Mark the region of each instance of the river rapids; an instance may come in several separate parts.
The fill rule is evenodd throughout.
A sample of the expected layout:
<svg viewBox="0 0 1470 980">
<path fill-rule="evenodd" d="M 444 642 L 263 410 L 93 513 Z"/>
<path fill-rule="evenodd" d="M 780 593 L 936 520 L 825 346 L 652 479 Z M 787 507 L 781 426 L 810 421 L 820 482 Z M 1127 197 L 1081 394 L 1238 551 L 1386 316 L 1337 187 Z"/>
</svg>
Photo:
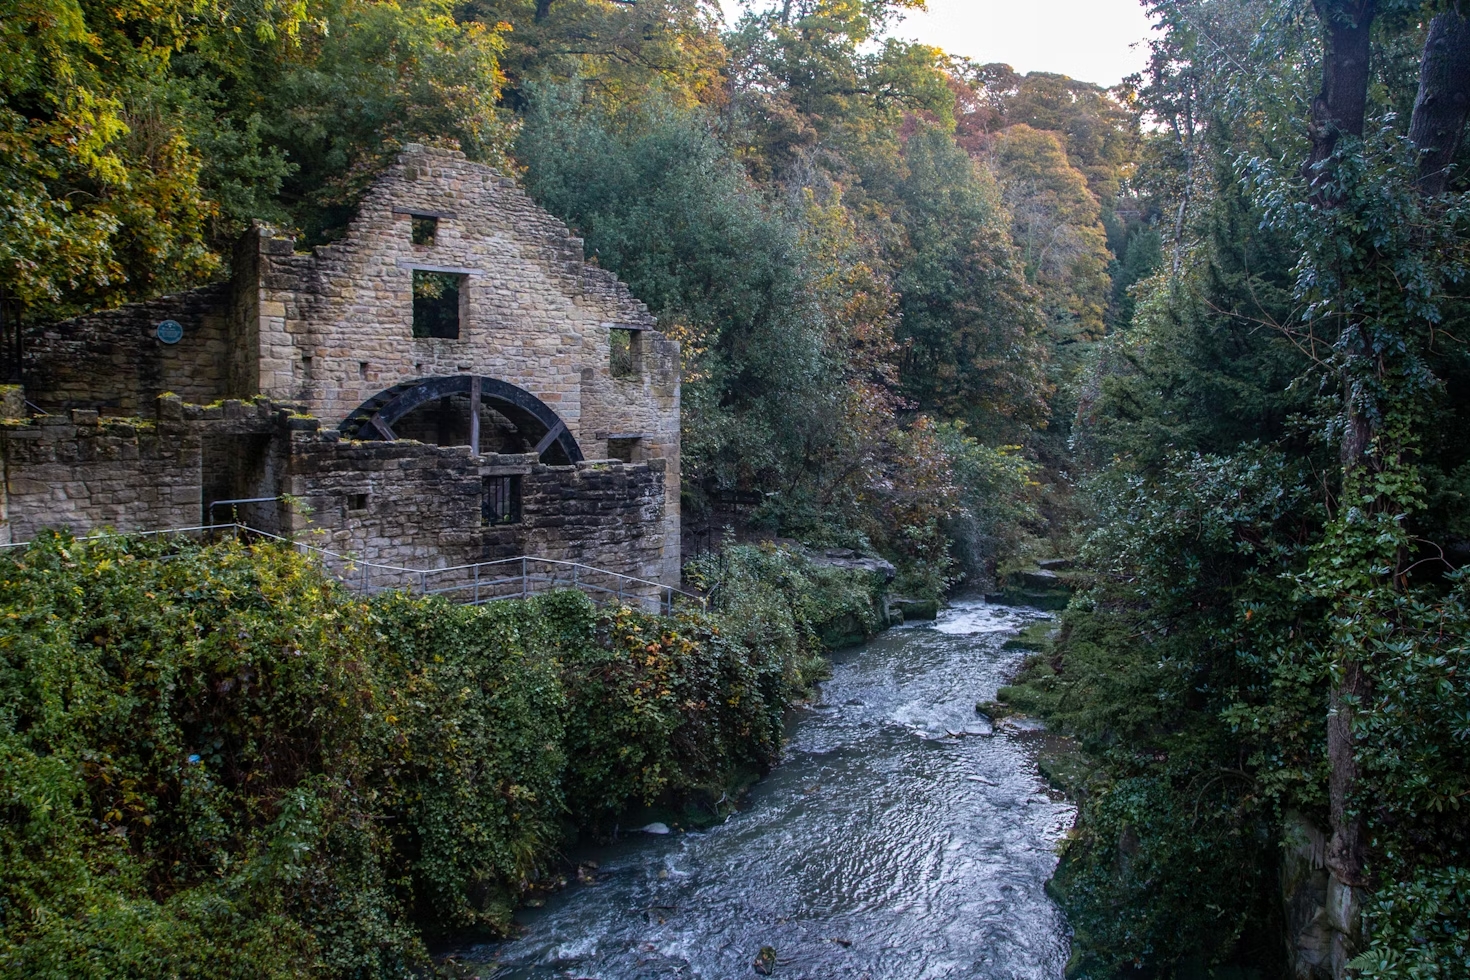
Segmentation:
<svg viewBox="0 0 1470 980">
<path fill-rule="evenodd" d="M 994 732 L 973 706 L 994 697 L 1025 653 L 1003 649 L 1004 640 L 1044 613 L 972 601 L 956 601 L 933 623 L 908 625 L 834 657 L 834 672 L 815 703 L 798 714 L 784 762 L 754 788 L 729 820 L 709 830 L 662 836 L 639 833 L 580 857 L 596 862 L 595 881 L 573 885 L 519 916 L 525 933 L 514 941 L 464 950 L 461 956 L 498 980 L 653 980 L 658 977 L 721 980 L 756 977 L 753 965 L 763 946 L 777 954 L 772 976 L 794 980 L 941 980 L 1059 980 L 1069 952 L 1065 919 L 1043 891 L 1057 861 L 1056 846 L 1073 820 L 1073 807 L 1046 788 L 1033 759 L 1036 735 L 1005 726 Z"/>
</svg>

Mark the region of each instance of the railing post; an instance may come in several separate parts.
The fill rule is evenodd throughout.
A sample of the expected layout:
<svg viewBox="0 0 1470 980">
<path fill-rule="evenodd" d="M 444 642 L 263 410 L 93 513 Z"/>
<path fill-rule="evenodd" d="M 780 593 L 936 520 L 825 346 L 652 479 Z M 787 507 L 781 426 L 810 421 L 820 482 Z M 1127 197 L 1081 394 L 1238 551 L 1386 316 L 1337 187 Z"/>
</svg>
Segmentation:
<svg viewBox="0 0 1470 980">
<path fill-rule="evenodd" d="M 474 567 L 474 585 L 473 602 L 476 606 L 480 604 L 480 578 L 481 566 L 478 562 Z"/>
<path fill-rule="evenodd" d="M 523 599 L 527 598 L 528 592 L 527 569 L 527 557 L 523 555 L 521 560 L 522 596 Z"/>
</svg>

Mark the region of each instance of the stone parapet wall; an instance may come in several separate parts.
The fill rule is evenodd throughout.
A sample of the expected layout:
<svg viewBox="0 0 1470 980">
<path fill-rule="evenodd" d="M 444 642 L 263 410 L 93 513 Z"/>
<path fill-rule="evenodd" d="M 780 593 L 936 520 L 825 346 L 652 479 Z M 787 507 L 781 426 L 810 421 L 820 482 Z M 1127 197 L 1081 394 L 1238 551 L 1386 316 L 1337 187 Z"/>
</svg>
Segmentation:
<svg viewBox="0 0 1470 980">
<path fill-rule="evenodd" d="M 292 473 L 289 492 L 307 505 L 293 526 L 298 536 L 315 546 L 360 557 L 374 563 L 420 568 L 438 568 L 528 555 L 583 563 L 628 575 L 676 584 L 666 578 L 664 511 L 665 482 L 662 463 L 625 464 L 617 461 L 546 467 L 529 454 L 472 456 L 465 447 L 440 447 L 411 442 L 354 442 L 327 431 L 292 433 Z M 483 525 L 481 508 L 485 477 L 514 476 L 520 480 L 520 521 L 513 524 Z"/>
<path fill-rule="evenodd" d="M 523 482 L 523 508 L 525 528 L 525 553 L 595 566 L 635 577 L 677 585 L 680 579 L 666 575 L 664 508 L 666 489 L 663 460 L 628 465 L 620 461 L 584 462 L 572 467 L 535 466 Z"/>
<path fill-rule="evenodd" d="M 190 526 L 200 523 L 199 467 L 201 444 L 199 427 L 181 421 L 157 422 L 100 419 L 95 411 L 78 410 L 67 416 L 43 418 L 26 425 L 7 425 L 0 429 L 0 448 L 4 465 L 3 519 L 0 523 L 0 543 L 29 540 L 45 527 L 67 527 L 80 534 L 107 527 L 128 531 Z"/>
<path fill-rule="evenodd" d="M 481 531 L 479 463 L 465 447 L 439 447 L 405 440 L 393 442 L 357 442 L 341 439 L 334 430 L 291 432 L 292 471 L 287 491 L 306 505 L 296 517 L 293 529 L 301 539 L 316 547 L 356 555 L 370 562 L 418 568 L 443 567 L 472 561 L 473 543 Z"/>
<path fill-rule="evenodd" d="M 292 408 L 261 399 L 200 407 L 168 396 L 157 400 L 154 419 L 107 419 L 90 410 L 0 425 L 4 483 L 0 499 L 0 543 L 29 540 L 46 527 L 67 527 L 79 535 L 106 528 L 128 531 L 180 528 L 232 519 L 373 563 L 426 569 L 528 555 L 571 561 L 668 584 L 665 527 L 665 474 L 662 460 L 630 465 L 617 461 L 546 467 L 532 455 L 471 455 L 466 447 L 442 447 L 409 441 L 357 443 Z M 485 479 L 508 476 L 518 478 L 521 504 L 518 523 L 486 525 L 481 519 Z M 209 507 L 212 502 L 262 497 L 285 498 L 270 501 Z"/>
</svg>

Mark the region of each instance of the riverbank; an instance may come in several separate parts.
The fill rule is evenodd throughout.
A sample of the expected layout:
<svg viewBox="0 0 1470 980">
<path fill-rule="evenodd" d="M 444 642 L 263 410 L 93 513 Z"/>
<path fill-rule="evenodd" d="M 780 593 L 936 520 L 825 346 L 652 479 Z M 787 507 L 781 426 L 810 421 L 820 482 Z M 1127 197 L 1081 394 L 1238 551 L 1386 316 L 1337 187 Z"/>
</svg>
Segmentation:
<svg viewBox="0 0 1470 980">
<path fill-rule="evenodd" d="M 0 831 L 0 974 L 33 977 L 412 977 L 431 967 L 425 939 L 445 930 L 504 931 L 518 903 L 576 834 L 605 834 L 631 807 L 719 795 L 779 760 L 787 711 L 826 669 L 821 635 L 835 619 L 877 630 L 885 623 L 880 590 L 868 575 L 819 566 L 784 552 L 738 548 L 726 553 L 708 613 L 688 609 L 663 618 L 625 609 L 598 611 L 578 592 L 474 608 L 392 594 L 366 602 L 339 589 L 305 558 L 285 549 L 108 538 L 82 542 L 56 536 L 9 555 L 0 566 L 0 787 L 8 817 Z"/>
</svg>

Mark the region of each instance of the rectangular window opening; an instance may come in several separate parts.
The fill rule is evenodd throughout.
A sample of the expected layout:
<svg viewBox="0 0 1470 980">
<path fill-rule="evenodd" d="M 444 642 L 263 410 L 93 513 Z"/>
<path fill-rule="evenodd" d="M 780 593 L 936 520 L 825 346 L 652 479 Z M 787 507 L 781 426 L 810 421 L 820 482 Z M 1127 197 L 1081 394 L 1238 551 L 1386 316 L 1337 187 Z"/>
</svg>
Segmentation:
<svg viewBox="0 0 1470 980">
<path fill-rule="evenodd" d="M 521 476 L 485 476 L 482 481 L 481 522 L 483 526 L 518 524 L 521 519 Z"/>
<path fill-rule="evenodd" d="M 437 232 L 438 218 L 431 216 L 411 216 L 411 240 L 413 245 L 420 246 L 432 246 L 435 242 Z"/>
<path fill-rule="evenodd" d="M 636 462 L 640 439 L 636 437 L 629 438 L 608 438 L 608 455 L 610 459 L 616 459 L 630 464 Z"/>
<path fill-rule="evenodd" d="M 614 328 L 610 330 L 610 374 L 615 378 L 630 378 L 637 377 L 639 373 L 638 359 L 640 340 L 638 331 Z"/>
<path fill-rule="evenodd" d="M 465 276 L 458 274 L 413 270 L 413 337 L 418 338 L 435 338 L 457 340 L 460 335 L 460 312 L 462 287 Z"/>
<path fill-rule="evenodd" d="M 368 501 L 369 497 L 367 493 L 348 494 L 348 511 L 366 511 L 368 507 Z"/>
</svg>

